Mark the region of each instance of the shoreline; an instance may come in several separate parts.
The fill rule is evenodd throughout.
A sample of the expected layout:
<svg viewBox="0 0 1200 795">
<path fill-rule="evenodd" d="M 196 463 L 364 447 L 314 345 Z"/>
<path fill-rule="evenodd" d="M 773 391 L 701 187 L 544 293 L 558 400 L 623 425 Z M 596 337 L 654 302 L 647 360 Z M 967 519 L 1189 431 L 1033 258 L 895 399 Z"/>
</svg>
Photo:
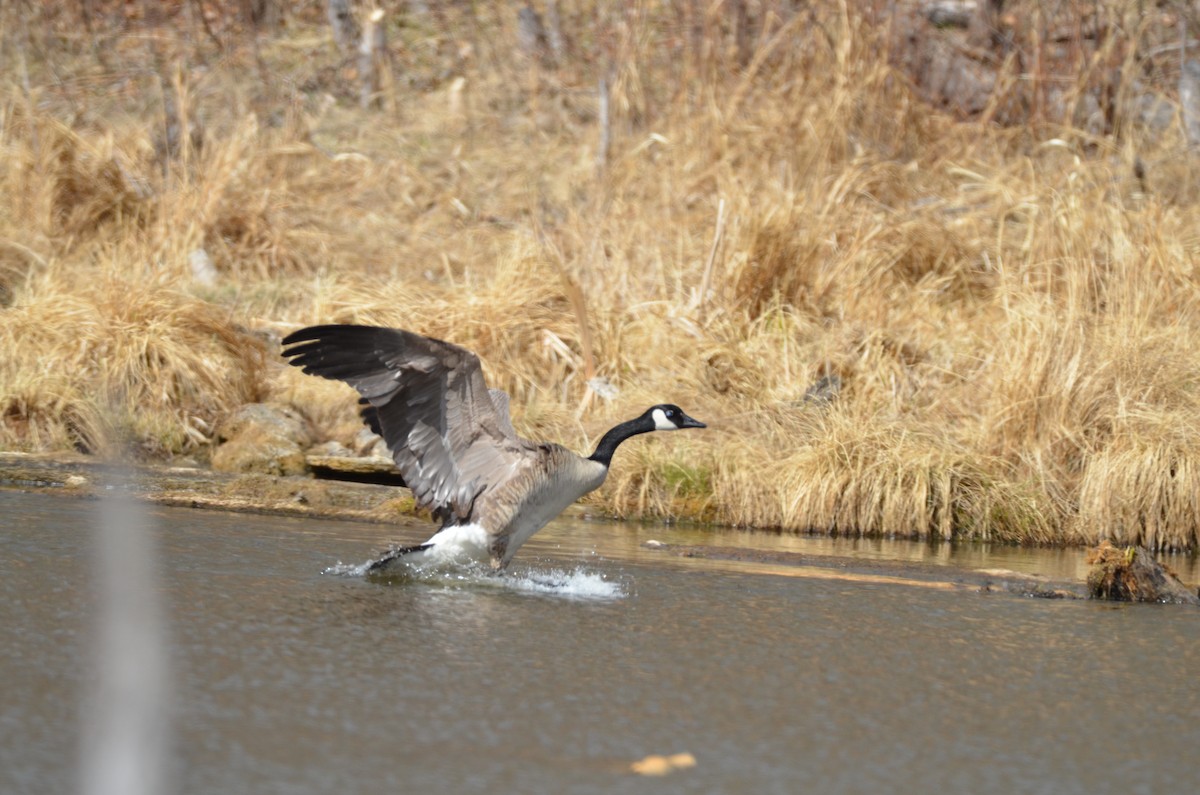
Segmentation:
<svg viewBox="0 0 1200 795">
<path fill-rule="evenodd" d="M 138 499 L 156 505 L 324 520 L 354 521 L 381 525 L 428 524 L 412 513 L 412 500 L 407 491 L 394 486 L 301 476 L 217 473 L 197 466 L 118 465 L 80 455 L 70 456 L 4 452 L 0 454 L 0 491 L 23 491 L 58 495 L 78 499 L 99 499 L 109 488 L 118 487 Z M 642 547 L 666 555 L 732 563 L 755 573 L 893 584 L 977 593 L 1006 593 L 1029 597 L 1060 599 L 1086 599 L 1086 584 L 1080 580 L 1062 580 L 998 569 L 978 569 L 900 560 L 869 560 L 846 556 L 775 551 L 723 545 L 669 544 L 651 541 Z M 582 518 L 588 514 L 581 506 L 574 506 L 564 515 Z"/>
</svg>

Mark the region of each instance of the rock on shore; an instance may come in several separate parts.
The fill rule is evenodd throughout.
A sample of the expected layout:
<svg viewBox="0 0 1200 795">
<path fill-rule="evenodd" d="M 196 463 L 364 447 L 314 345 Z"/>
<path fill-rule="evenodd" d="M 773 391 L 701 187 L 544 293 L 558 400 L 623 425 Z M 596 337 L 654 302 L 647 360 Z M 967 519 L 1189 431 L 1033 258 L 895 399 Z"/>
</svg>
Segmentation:
<svg viewBox="0 0 1200 795">
<path fill-rule="evenodd" d="M 280 404 L 262 403 L 244 405 L 231 414 L 217 429 L 218 446 L 212 455 L 211 466 L 216 471 L 232 473 L 254 473 L 278 475 L 297 475 L 307 472 L 305 450 L 313 443 L 313 433 L 306 419 L 292 407 Z"/>
</svg>

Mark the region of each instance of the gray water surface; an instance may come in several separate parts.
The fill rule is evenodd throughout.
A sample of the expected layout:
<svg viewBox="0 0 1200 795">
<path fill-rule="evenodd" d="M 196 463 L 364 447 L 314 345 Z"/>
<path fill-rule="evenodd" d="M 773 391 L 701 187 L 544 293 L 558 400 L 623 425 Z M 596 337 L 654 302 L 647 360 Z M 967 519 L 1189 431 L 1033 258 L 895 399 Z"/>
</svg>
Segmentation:
<svg viewBox="0 0 1200 795">
<path fill-rule="evenodd" d="M 333 563 L 362 561 L 399 531 L 371 525 L 149 508 L 156 525 L 163 606 L 169 620 L 175 784 L 184 793 L 462 793 L 767 792 L 1157 793 L 1194 791 L 1200 778 L 1200 611 L 1179 607 L 1057 601 L 787 576 L 784 566 L 748 574 L 733 564 L 663 556 L 639 546 L 647 538 L 695 544 L 705 536 L 656 528 L 556 522 L 521 551 L 510 577 L 388 584 L 320 573 Z M 89 540 L 97 503 L 0 491 L 0 793 L 63 793 L 78 789 L 80 719 L 91 673 Z M 931 554 L 1058 575 L 1075 565 L 1076 554 L 999 550 L 1000 564 L 979 549 Z M 656 780 L 629 773 L 629 764 L 650 754 L 692 753 L 697 766 Z M 724 534 L 714 544 L 802 545 L 803 540 Z M 921 558 L 929 547 L 897 545 L 892 554 Z M 862 544 L 862 555 L 885 555 L 880 544 Z"/>
</svg>

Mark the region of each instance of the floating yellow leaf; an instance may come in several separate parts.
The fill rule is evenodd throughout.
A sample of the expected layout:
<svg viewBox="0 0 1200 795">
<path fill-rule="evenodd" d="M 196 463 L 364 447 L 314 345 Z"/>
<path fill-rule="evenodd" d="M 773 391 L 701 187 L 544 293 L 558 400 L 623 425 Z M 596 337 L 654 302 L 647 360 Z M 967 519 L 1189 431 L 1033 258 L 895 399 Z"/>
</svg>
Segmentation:
<svg viewBox="0 0 1200 795">
<path fill-rule="evenodd" d="M 663 776 L 675 771 L 690 768 L 696 765 L 695 757 L 691 753 L 683 752 L 668 756 L 650 755 L 639 761 L 633 763 L 630 768 L 632 772 L 647 776 Z"/>
</svg>

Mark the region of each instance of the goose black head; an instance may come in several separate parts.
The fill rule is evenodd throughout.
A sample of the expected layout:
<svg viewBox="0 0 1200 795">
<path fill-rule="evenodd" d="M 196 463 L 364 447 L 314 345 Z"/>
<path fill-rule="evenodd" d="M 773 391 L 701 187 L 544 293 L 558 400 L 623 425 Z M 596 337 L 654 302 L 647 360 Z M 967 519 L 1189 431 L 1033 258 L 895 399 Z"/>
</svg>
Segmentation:
<svg viewBox="0 0 1200 795">
<path fill-rule="evenodd" d="M 705 423 L 698 421 L 684 413 L 679 407 L 672 404 L 660 404 L 650 408 L 645 415 L 653 422 L 654 430 L 678 430 L 686 428 L 703 428 L 707 427 Z"/>
<path fill-rule="evenodd" d="M 601 439 L 595 451 L 589 458 L 608 467 L 614 452 L 621 443 L 632 436 L 659 430 L 678 430 L 686 428 L 706 428 L 705 424 L 686 415 L 679 407 L 672 404 L 659 404 L 648 409 L 642 415 L 611 428 Z"/>
</svg>

